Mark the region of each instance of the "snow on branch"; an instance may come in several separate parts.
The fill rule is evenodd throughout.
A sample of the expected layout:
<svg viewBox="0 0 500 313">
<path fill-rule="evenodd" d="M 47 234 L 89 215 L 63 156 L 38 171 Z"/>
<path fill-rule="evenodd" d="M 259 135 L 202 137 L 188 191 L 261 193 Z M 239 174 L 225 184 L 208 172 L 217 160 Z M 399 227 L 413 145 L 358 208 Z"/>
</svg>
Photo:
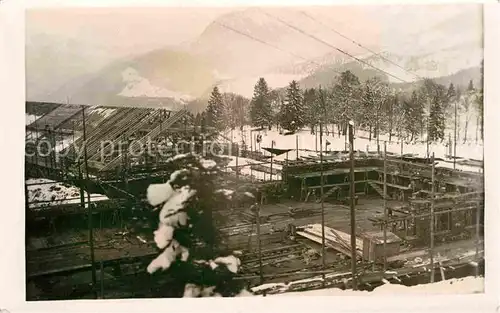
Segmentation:
<svg viewBox="0 0 500 313">
<path fill-rule="evenodd" d="M 210 226 L 211 221 L 204 219 L 203 209 L 208 206 L 213 207 L 219 205 L 217 196 L 212 198 L 211 194 L 221 194 L 230 199 L 235 191 L 226 189 L 216 189 L 212 181 L 212 174 L 217 166 L 216 161 L 204 159 L 194 154 L 190 154 L 173 160 L 181 169 L 174 171 L 170 176 L 169 181 L 163 184 L 152 184 L 147 189 L 147 200 L 154 207 L 160 207 L 158 229 L 154 231 L 154 242 L 161 252 L 147 267 L 147 271 L 151 274 L 159 270 L 167 270 L 172 267 L 172 271 L 182 271 L 178 283 L 183 285 L 178 296 L 191 297 L 242 296 L 252 293 L 241 293 L 240 282 L 231 280 L 241 265 L 237 251 L 229 255 L 218 255 L 217 251 L 201 252 L 197 247 L 204 249 L 204 245 L 214 245 L 216 241 L 198 237 L 206 235 L 205 229 L 211 232 Z M 248 192 L 247 196 L 255 197 Z M 197 246 L 191 247 L 192 243 Z"/>
<path fill-rule="evenodd" d="M 189 253 L 188 249 L 182 246 L 174 239 L 173 239 L 166 249 L 156 258 L 151 262 L 147 268 L 148 273 L 152 274 L 153 273 L 160 269 L 165 270 L 169 268 L 171 264 L 175 261 L 178 256 L 181 256 L 181 261 L 187 261 L 188 257 L 189 257 Z"/>
</svg>

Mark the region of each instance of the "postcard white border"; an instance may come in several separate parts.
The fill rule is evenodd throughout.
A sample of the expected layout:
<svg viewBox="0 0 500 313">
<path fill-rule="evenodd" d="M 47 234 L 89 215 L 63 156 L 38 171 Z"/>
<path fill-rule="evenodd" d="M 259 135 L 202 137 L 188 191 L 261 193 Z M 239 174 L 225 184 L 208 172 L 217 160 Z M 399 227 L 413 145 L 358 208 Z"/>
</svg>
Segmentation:
<svg viewBox="0 0 500 313">
<path fill-rule="evenodd" d="M 310 312 L 441 312 L 445 311 L 456 312 L 499 312 L 500 216 L 500 194 L 497 183 L 500 172 L 497 162 L 497 137 L 500 132 L 498 120 L 500 104 L 499 64 L 497 60 L 500 55 L 498 24 L 500 20 L 499 6 L 496 1 L 409 1 L 403 3 L 485 3 L 485 147 L 486 231 L 485 235 L 486 249 L 486 293 L 481 295 L 439 296 L 414 296 L 332 297 L 260 297 L 225 299 L 216 298 L 206 299 L 196 299 L 110 300 L 30 302 L 25 302 L 24 209 L 24 183 L 23 179 L 24 157 L 24 66 L 24 7 L 82 6 L 205 6 L 294 5 L 364 4 L 401 4 L 401 1 L 348 1 L 290 0 L 286 1 L 214 0 L 199 1 L 125 0 L 44 0 L 36 1 L 0 0 L 0 104 L 3 111 L 0 115 L 0 154 L 3 177 L 0 181 L 1 198 L 3 202 L 0 207 L 0 308 L 12 313 L 31 312 L 229 312 L 291 312 L 295 311 Z"/>
</svg>

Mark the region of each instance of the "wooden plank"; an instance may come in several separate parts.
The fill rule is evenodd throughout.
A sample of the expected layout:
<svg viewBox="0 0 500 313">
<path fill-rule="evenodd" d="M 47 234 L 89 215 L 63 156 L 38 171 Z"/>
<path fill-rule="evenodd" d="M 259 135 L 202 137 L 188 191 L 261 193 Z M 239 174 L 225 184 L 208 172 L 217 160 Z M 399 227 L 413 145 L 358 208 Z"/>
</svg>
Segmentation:
<svg viewBox="0 0 500 313">
<path fill-rule="evenodd" d="M 32 129 L 36 129 L 40 131 L 44 131 L 47 125 L 50 129 L 57 129 L 59 125 L 63 124 L 63 123 L 77 114 L 82 110 L 81 106 L 71 105 L 61 105 L 52 111 L 39 118 L 34 122 L 28 125 L 27 128 Z"/>
<path fill-rule="evenodd" d="M 331 170 L 323 171 L 323 176 L 339 175 L 343 174 L 347 174 L 351 171 L 350 170 L 349 168 L 339 168 Z M 317 171 L 319 172 L 314 172 L 300 173 L 290 174 L 290 176 L 297 178 L 304 178 L 317 177 L 321 176 L 321 172 Z M 374 171 L 378 169 L 378 167 L 359 167 L 355 169 L 355 172 L 367 172 Z"/>
<path fill-rule="evenodd" d="M 332 248 L 341 252 L 349 257 L 351 256 L 350 249 L 350 245 L 347 243 L 350 242 L 350 235 L 339 230 L 326 226 L 325 227 L 325 243 L 332 247 Z M 312 224 L 301 228 L 301 230 L 297 231 L 297 234 L 320 244 L 322 244 L 321 224 Z M 361 258 L 363 248 L 363 241 L 357 238 L 356 237 L 357 253 Z"/>
<path fill-rule="evenodd" d="M 348 182 L 346 183 L 340 183 L 324 185 L 322 186 L 325 188 L 331 187 L 346 186 L 350 185 L 350 183 Z M 317 189 L 321 188 L 321 185 L 315 185 L 311 186 L 308 186 L 307 189 Z M 365 183 L 369 181 L 367 180 L 361 180 L 359 181 L 355 181 L 356 184 L 361 183 Z"/>
<path fill-rule="evenodd" d="M 412 187 L 398 185 L 394 184 L 391 184 L 387 183 L 386 185 L 389 187 L 398 188 L 396 189 L 405 190 L 410 190 L 411 188 Z M 385 183 L 376 180 L 372 180 L 373 183 L 379 184 L 383 185 Z"/>
</svg>

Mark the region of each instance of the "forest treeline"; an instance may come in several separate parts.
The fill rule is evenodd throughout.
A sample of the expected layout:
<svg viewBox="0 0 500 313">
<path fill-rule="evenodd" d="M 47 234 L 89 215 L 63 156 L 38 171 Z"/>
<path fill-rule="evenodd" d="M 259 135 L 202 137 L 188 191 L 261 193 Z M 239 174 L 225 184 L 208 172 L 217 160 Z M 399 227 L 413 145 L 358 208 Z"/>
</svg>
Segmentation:
<svg viewBox="0 0 500 313">
<path fill-rule="evenodd" d="M 194 116 L 196 124 L 214 127 L 219 130 L 241 128 L 245 125 L 271 129 L 273 126 L 292 133 L 307 127 L 313 134 L 321 122 L 327 134 L 342 136 L 346 133 L 349 120 L 353 120 L 357 130 L 361 129 L 368 132 L 370 139 L 376 138 L 381 134 L 386 134 L 390 137 L 397 136 L 411 142 L 418 139 L 423 140 L 428 135 L 429 142 L 445 141 L 446 121 L 454 121 L 457 115 L 457 140 L 467 140 L 471 115 L 476 117 L 477 132 L 483 140 L 483 86 L 474 86 L 472 80 L 466 88 L 453 85 L 444 86 L 431 79 L 425 79 L 415 83 L 413 89 L 403 91 L 393 88 L 384 80 L 376 76 L 362 82 L 350 71 L 344 71 L 338 77 L 334 86 L 302 89 L 296 81 L 291 81 L 285 89 L 271 89 L 264 78 L 260 78 L 255 85 L 252 99 L 232 93 L 222 93 L 217 86 L 213 88 L 205 111 Z M 459 117 L 465 117 L 465 121 Z"/>
</svg>

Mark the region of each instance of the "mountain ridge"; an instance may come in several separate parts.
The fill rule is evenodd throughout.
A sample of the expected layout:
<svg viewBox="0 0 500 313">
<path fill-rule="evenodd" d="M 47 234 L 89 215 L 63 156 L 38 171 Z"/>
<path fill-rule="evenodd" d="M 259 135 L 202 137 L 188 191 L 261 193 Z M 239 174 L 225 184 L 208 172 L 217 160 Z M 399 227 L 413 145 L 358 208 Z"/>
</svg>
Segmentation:
<svg viewBox="0 0 500 313">
<path fill-rule="evenodd" d="M 328 42 L 405 81 L 414 81 L 421 77 L 437 78 L 451 76 L 448 81 L 455 81 L 461 85 L 468 80 L 478 81 L 476 68 L 482 58 L 482 49 L 478 41 L 481 36 L 472 31 L 447 36 L 461 18 L 468 17 L 465 13 L 434 24 L 429 29 L 413 34 L 414 38 L 403 38 L 408 42 L 397 45 L 399 52 L 372 45 L 366 44 L 373 51 L 383 51 L 374 55 L 339 37 L 318 24 L 308 20 L 297 10 L 244 8 L 220 15 L 212 21 L 195 40 L 185 42 L 178 46 L 169 46 L 111 62 L 97 71 L 69 79 L 54 91 L 43 96 L 35 95 L 37 99 L 30 98 L 28 92 L 28 99 L 51 102 L 64 102 L 69 101 L 81 104 L 102 105 L 131 105 L 140 106 L 150 97 L 149 105 L 161 105 L 176 107 L 190 103 L 195 98 L 206 99 L 214 85 L 218 85 L 223 92 L 233 92 L 251 98 L 254 84 L 260 76 L 266 78 L 270 87 L 276 89 L 285 87 L 292 80 L 297 80 L 302 88 L 330 86 L 339 71 L 350 69 L 363 80 L 375 75 L 380 75 L 380 71 L 360 64 L 342 53 L 306 36 L 278 21 L 279 18 L 295 25 L 300 21 L 306 33 L 313 33 L 319 38 L 328 38 Z M 405 84 L 385 75 L 392 84 L 405 87 Z M 422 42 L 427 44 L 415 50 L 415 42 Z M 477 18 L 472 18 L 463 25 L 473 25 Z M 396 63 L 407 70 L 402 69 L 390 63 Z M 253 39 L 241 34 L 250 34 Z M 271 46 L 261 42 L 271 42 Z"/>
</svg>

